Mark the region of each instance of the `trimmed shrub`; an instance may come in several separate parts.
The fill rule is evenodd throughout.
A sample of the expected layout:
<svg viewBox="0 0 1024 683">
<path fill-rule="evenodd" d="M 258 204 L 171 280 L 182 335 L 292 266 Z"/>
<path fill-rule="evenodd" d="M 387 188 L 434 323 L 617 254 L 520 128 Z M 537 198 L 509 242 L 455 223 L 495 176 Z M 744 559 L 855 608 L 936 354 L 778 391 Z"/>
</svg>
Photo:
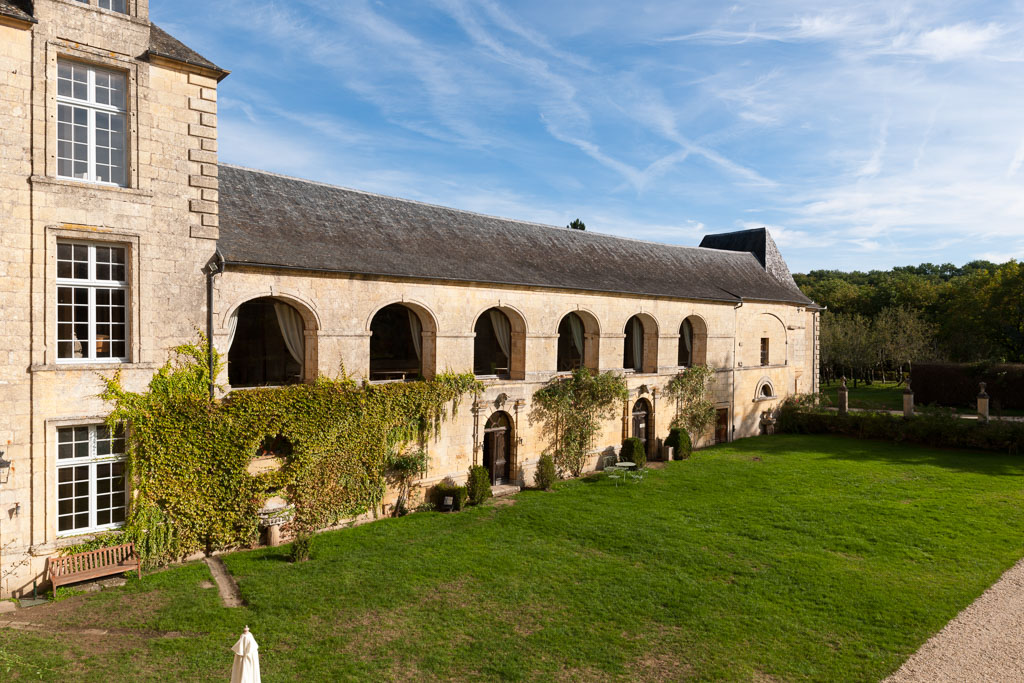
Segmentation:
<svg viewBox="0 0 1024 683">
<path fill-rule="evenodd" d="M 916 403 L 920 405 L 932 404 L 953 407 L 975 408 L 980 382 L 987 383 L 986 392 L 990 397 L 992 412 L 997 413 L 1003 409 L 1024 409 L 1024 364 L 984 364 L 919 363 L 914 365 L 911 378 Z"/>
<path fill-rule="evenodd" d="M 462 510 L 465 506 L 469 496 L 467 487 L 456 484 L 454 480 L 448 476 L 434 487 L 434 503 L 438 508 L 442 507 L 445 497 L 451 496 L 453 499 L 453 509 L 457 511 Z"/>
<path fill-rule="evenodd" d="M 665 446 L 674 448 L 673 459 L 677 460 L 681 460 L 689 458 L 692 452 L 692 442 L 687 432 L 680 428 L 672 428 L 665 442 Z"/>
<path fill-rule="evenodd" d="M 886 413 L 857 412 L 844 415 L 829 411 L 820 411 L 802 408 L 795 402 L 786 402 L 781 409 L 777 429 L 781 433 L 814 434 L 838 434 L 860 438 L 919 444 L 937 448 L 955 448 L 994 451 L 1017 455 L 1024 446 L 1024 423 L 999 420 L 993 420 L 987 423 L 958 418 L 949 411 L 938 409 L 926 409 L 912 419 Z"/>
<path fill-rule="evenodd" d="M 313 547 L 313 533 L 307 530 L 299 530 L 296 534 L 292 542 L 290 553 L 290 558 L 291 562 L 303 562 L 311 559 Z"/>
<path fill-rule="evenodd" d="M 620 453 L 620 460 L 636 463 L 638 469 L 645 466 L 647 460 L 644 443 L 638 438 L 632 437 L 624 440 Z"/>
<path fill-rule="evenodd" d="M 557 479 L 558 480 L 554 459 L 550 454 L 545 452 L 541 457 L 534 475 L 536 487 L 543 490 L 550 490 Z"/>
<path fill-rule="evenodd" d="M 469 473 L 468 490 L 470 503 L 474 505 L 479 505 L 491 497 L 492 493 L 489 470 L 482 466 L 475 466 L 470 468 Z"/>
</svg>

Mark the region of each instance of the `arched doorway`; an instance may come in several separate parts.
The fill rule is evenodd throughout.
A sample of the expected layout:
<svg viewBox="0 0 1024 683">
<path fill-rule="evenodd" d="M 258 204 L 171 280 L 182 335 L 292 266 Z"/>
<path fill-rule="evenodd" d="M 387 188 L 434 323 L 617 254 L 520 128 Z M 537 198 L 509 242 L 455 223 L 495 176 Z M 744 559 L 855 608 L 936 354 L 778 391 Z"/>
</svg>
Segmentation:
<svg viewBox="0 0 1024 683">
<path fill-rule="evenodd" d="M 649 436 L 653 431 L 652 408 L 650 402 L 643 398 L 641 398 L 634 403 L 632 411 L 632 421 L 630 433 L 632 437 L 639 439 L 644 445 L 645 454 L 650 452 L 650 445 Z"/>
<path fill-rule="evenodd" d="M 506 412 L 496 412 L 487 420 L 484 431 L 483 458 L 483 465 L 490 472 L 492 486 L 512 482 L 512 441 L 514 437 L 514 430 L 512 420 Z"/>
<path fill-rule="evenodd" d="M 234 387 L 276 386 L 303 382 L 306 350 L 305 345 L 305 323 L 301 314 L 293 306 L 278 300 L 264 297 L 249 301 L 241 305 L 232 317 L 232 329 L 229 334 L 228 373 L 229 383 Z"/>
<path fill-rule="evenodd" d="M 393 304 L 384 307 L 376 313 L 371 322 L 370 355 L 370 381 L 411 380 L 425 375 L 423 368 L 424 345 L 423 340 L 424 325 L 416 312 L 401 304 Z"/>
</svg>

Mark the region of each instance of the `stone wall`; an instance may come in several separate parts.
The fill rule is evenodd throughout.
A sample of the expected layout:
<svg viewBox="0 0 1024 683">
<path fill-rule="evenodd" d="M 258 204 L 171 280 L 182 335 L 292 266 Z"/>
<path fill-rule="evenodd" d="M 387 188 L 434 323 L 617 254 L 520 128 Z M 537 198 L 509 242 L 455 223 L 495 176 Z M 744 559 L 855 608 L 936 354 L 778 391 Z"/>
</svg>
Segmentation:
<svg viewBox="0 0 1024 683">
<path fill-rule="evenodd" d="M 225 355 L 231 317 L 245 301 L 269 296 L 294 306 L 307 322 L 307 377 L 339 375 L 342 369 L 359 380 L 369 378 L 371 322 L 377 311 L 390 304 L 402 303 L 415 310 L 436 339 L 436 371 L 472 372 L 476 320 L 484 311 L 497 306 L 525 330 L 524 380 L 484 379 L 486 390 L 476 403 L 466 397 L 455 418 L 443 427 L 436 440 L 428 445 L 432 465 L 422 484 L 428 486 L 448 475 L 463 479 L 470 465 L 480 462 L 484 424 L 492 413 L 504 409 L 516 423 L 515 466 L 522 481 L 531 482 L 535 464 L 549 444 L 539 425 L 530 420 L 533 393 L 556 376 L 558 325 L 566 313 L 579 312 L 596 326 L 596 334 L 588 335 L 588 343 L 598 342 L 599 370 L 622 371 L 626 322 L 638 313 L 657 333 L 644 335 L 657 344 L 657 372 L 626 374 L 632 396 L 621 417 L 606 422 L 589 466 L 597 467 L 599 455 L 619 446 L 629 427 L 627 412 L 641 395 L 655 407 L 652 437 L 664 440 L 675 409 L 661 394 L 670 379 L 678 372 L 679 329 L 684 319 L 697 315 L 707 328 L 707 363 L 717 370 L 710 392 L 717 407 L 730 411 L 729 439 L 760 434 L 761 413 L 775 408 L 786 396 L 811 391 L 812 355 L 808 353 L 806 329 L 813 326 L 814 313 L 796 305 L 746 302 L 742 305 L 546 289 L 309 274 L 277 270 L 231 267 L 215 281 L 215 344 Z M 770 338 L 770 366 L 761 366 L 760 338 Z M 766 382 L 772 386 L 772 398 L 762 397 L 760 391 Z M 714 441 L 712 431 L 700 441 L 703 446 Z M 226 375 L 220 381 L 228 391 Z"/>
<path fill-rule="evenodd" d="M 0 216 L 0 294 L 5 324 L 0 331 L 0 403 L 0 449 L 13 464 L 5 482 L 0 474 L 0 596 L 22 593 L 43 576 L 46 558 L 65 544 L 82 540 L 56 537 L 56 428 L 64 426 L 99 423 L 110 409 L 96 397 L 102 387 L 100 376 L 120 370 L 129 386 L 142 389 L 173 346 L 195 339 L 195 329 L 205 327 L 205 277 L 202 270 L 215 252 L 217 235 L 216 184 L 216 80 L 171 63 L 153 64 L 140 58 L 149 47 L 148 4 L 143 0 L 132 1 L 133 16 L 126 16 L 68 0 L 38 0 L 33 4 L 38 24 L 17 27 L 0 25 Z M 56 356 L 56 240 L 73 239 L 111 243 L 127 248 L 129 265 L 129 362 L 121 364 L 58 363 Z M 110 187 L 56 177 L 56 75 L 58 59 L 71 59 L 123 72 L 128 76 L 129 186 Z"/>
</svg>

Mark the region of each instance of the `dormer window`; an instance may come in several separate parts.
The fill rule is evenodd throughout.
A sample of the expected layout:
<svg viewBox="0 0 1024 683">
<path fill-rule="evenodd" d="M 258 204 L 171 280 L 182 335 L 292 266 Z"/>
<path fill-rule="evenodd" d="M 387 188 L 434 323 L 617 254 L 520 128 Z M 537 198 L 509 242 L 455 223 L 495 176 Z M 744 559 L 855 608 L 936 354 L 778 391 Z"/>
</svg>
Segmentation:
<svg viewBox="0 0 1024 683">
<path fill-rule="evenodd" d="M 94 4 L 100 8 L 124 14 L 128 14 L 128 0 L 76 0 L 83 4 L 92 5 Z"/>
<path fill-rule="evenodd" d="M 58 66 L 58 82 L 57 173 L 58 177 L 122 186 L 127 185 L 127 96 L 127 79 L 125 74 L 70 61 L 59 61 Z"/>
</svg>

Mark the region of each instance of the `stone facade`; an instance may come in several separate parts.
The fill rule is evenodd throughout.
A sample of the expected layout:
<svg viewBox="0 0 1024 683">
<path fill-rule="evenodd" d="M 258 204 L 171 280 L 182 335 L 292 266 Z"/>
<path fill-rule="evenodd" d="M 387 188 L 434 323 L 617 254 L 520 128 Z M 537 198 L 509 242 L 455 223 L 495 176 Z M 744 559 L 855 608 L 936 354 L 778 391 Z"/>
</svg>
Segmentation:
<svg viewBox="0 0 1024 683">
<path fill-rule="evenodd" d="M 30 18 L 0 11 L 0 307 L 4 323 L 0 328 L 0 449 L 10 468 L 0 468 L 0 597 L 24 594 L 43 581 L 46 557 L 84 538 L 57 533 L 57 428 L 100 424 L 109 409 L 98 397 L 102 375 L 120 371 L 128 387 L 141 390 L 174 346 L 194 339 L 196 329 L 207 329 L 207 266 L 215 255 L 220 230 L 217 143 L 217 89 L 224 72 L 183 52 L 155 50 L 147 0 L 131 0 L 127 16 L 73 0 L 35 0 Z M 432 370 L 473 371 L 474 322 L 483 311 L 498 306 L 513 322 L 514 379 L 486 379 L 486 391 L 475 403 L 468 399 L 429 447 L 431 463 L 424 487 L 449 474 L 462 479 L 471 464 L 480 462 L 484 422 L 497 410 L 507 411 L 513 422 L 512 458 L 516 478 L 528 484 L 536 461 L 548 445 L 538 425 L 530 423 L 531 394 L 555 375 L 557 329 L 563 315 L 576 310 L 587 323 L 588 366 L 622 371 L 625 322 L 635 314 L 645 319 L 646 372 L 627 375 L 633 398 L 623 409 L 623 419 L 606 423 L 591 465 L 628 435 L 630 404 L 641 397 L 651 401 L 651 441 L 665 437 L 673 411 L 661 395 L 677 368 L 680 324 L 693 315 L 706 327 L 706 362 L 718 371 L 710 390 L 717 407 L 728 412 L 727 440 L 759 433 L 761 414 L 789 395 L 817 390 L 817 310 L 802 304 L 745 301 L 740 304 L 558 289 L 230 266 L 214 279 L 214 343 L 225 345 L 232 315 L 245 301 L 268 296 L 291 304 L 302 314 L 306 328 L 305 380 L 346 370 L 363 379 L 369 376 L 370 321 L 385 304 L 406 303 L 424 322 L 424 361 Z M 57 359 L 57 244 L 65 239 L 126 249 L 129 333 L 126 363 L 70 362 Z M 124 187 L 57 178 L 57 61 L 90 64 L 124 74 L 127 79 L 128 181 Z M 770 340 L 770 363 L 762 366 L 760 339 Z"/>
<path fill-rule="evenodd" d="M 74 539 L 59 539 L 56 530 L 56 430 L 59 426 L 98 424 L 109 410 L 97 397 L 103 385 L 98 374 L 120 370 L 131 387 L 142 388 L 173 346 L 192 338 L 205 321 L 206 289 L 202 269 L 215 252 L 217 233 L 216 158 L 216 109 L 217 73 L 169 60 L 140 58 L 151 46 L 147 0 L 131 0 L 128 16 L 71 0 L 35 0 L 33 23 L 0 17 L 0 244 L 0 305 L 4 322 L 0 335 L 0 448 L 12 465 L 0 478 L 0 596 L 23 593 L 43 576 L 46 557 Z M 74 240 L 125 247 L 128 261 L 129 323 L 128 363 L 59 363 L 56 354 L 56 241 Z M 127 76 L 128 183 L 121 187 L 57 178 L 56 77 L 58 59 L 96 65 Z"/>
</svg>

